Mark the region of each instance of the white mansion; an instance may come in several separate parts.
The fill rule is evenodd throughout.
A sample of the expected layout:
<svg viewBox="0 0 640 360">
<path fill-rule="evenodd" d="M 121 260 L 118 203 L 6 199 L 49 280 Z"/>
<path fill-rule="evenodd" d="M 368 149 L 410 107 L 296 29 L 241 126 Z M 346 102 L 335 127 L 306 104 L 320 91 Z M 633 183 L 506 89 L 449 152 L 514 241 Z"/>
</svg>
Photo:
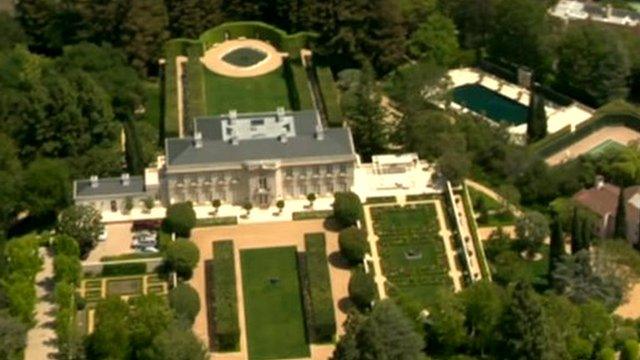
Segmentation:
<svg viewBox="0 0 640 360">
<path fill-rule="evenodd" d="M 194 119 L 193 136 L 166 139 L 164 156 L 158 157 L 157 166 L 146 169 L 144 176 L 130 176 L 126 173 L 117 178 L 99 178 L 94 176 L 89 179 L 74 181 L 74 201 L 79 204 L 89 204 L 103 211 L 118 211 L 127 202 L 137 203 L 145 199 L 152 198 L 166 205 L 177 202 L 190 201 L 196 204 L 206 204 L 217 198 L 224 203 L 239 204 L 250 202 L 259 207 L 270 207 L 277 199 L 303 198 L 310 193 L 322 196 L 352 189 L 354 182 L 354 169 L 359 165 L 359 158 L 355 150 L 350 130 L 346 128 L 323 128 L 316 111 L 287 112 L 281 107 L 276 112 L 255 114 L 242 114 L 232 111 L 225 115 L 213 117 L 202 117 Z"/>
</svg>

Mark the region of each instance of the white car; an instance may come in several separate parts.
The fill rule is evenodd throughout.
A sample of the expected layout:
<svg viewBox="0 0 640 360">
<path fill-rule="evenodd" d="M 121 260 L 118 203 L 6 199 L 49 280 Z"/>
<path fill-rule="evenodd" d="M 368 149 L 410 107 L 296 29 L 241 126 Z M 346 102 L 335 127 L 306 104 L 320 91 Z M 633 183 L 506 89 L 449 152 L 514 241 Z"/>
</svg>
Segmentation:
<svg viewBox="0 0 640 360">
<path fill-rule="evenodd" d="M 98 241 L 106 241 L 107 239 L 108 234 L 106 228 L 103 228 L 102 232 L 100 233 L 98 237 Z"/>
<path fill-rule="evenodd" d="M 142 252 L 153 253 L 157 253 L 160 251 L 155 247 L 151 246 L 147 246 L 140 249 Z"/>
</svg>

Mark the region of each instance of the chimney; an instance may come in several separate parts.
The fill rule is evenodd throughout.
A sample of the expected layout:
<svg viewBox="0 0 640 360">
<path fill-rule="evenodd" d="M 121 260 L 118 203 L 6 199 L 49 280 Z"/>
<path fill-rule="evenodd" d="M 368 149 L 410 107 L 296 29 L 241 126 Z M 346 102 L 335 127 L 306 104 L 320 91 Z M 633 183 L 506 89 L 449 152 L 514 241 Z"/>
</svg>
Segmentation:
<svg viewBox="0 0 640 360">
<path fill-rule="evenodd" d="M 613 6 L 611 4 L 607 4 L 606 7 L 606 13 L 607 19 L 609 19 L 613 17 Z"/>
<path fill-rule="evenodd" d="M 285 133 L 281 134 L 278 138 L 279 142 L 283 144 L 286 144 L 288 140 L 287 134 Z"/>
<path fill-rule="evenodd" d="M 239 145 L 239 138 L 237 136 L 233 136 L 231 139 L 231 144 L 235 146 Z"/>
<path fill-rule="evenodd" d="M 121 176 L 121 184 L 126 187 L 130 185 L 130 177 L 128 173 L 123 173 Z"/>
<path fill-rule="evenodd" d="M 322 141 L 324 138 L 324 127 L 323 129 L 322 125 L 317 125 L 316 128 L 315 133 L 315 137 L 318 141 Z"/>
<path fill-rule="evenodd" d="M 595 188 L 598 190 L 602 189 L 605 183 L 605 181 L 604 176 L 600 175 L 596 175 L 595 180 Z"/>
<path fill-rule="evenodd" d="M 238 116 L 237 110 L 230 110 L 228 116 L 229 121 L 228 123 L 229 125 L 233 125 L 235 120 L 237 119 L 237 114 Z"/>
<path fill-rule="evenodd" d="M 92 188 L 97 188 L 99 185 L 99 181 L 98 176 L 94 175 L 93 174 L 90 178 L 91 189 Z"/>
<path fill-rule="evenodd" d="M 193 140 L 194 144 L 194 147 L 197 149 L 202 148 L 203 144 L 202 133 L 200 132 L 196 132 L 195 131 Z"/>
</svg>

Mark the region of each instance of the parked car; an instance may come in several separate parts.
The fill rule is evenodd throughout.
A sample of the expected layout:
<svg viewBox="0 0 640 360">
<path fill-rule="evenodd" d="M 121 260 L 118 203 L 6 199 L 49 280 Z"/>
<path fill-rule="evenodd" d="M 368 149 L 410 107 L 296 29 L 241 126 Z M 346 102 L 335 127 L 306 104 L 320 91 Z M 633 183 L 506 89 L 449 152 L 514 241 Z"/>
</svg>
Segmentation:
<svg viewBox="0 0 640 360">
<path fill-rule="evenodd" d="M 135 231 L 148 230 L 155 231 L 159 229 L 161 225 L 161 220 L 139 220 L 141 221 L 136 221 L 134 222 L 132 227 L 132 231 L 137 232 Z"/>
<path fill-rule="evenodd" d="M 153 253 L 158 253 L 159 251 L 156 247 L 152 246 L 149 246 L 140 248 L 141 253 L 142 252 Z"/>
</svg>

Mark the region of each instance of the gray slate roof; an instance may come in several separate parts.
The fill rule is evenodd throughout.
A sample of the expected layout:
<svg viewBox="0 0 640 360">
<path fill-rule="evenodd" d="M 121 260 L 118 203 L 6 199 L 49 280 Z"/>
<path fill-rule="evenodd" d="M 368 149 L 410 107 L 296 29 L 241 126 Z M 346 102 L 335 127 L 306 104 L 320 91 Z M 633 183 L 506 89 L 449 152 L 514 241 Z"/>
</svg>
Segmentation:
<svg viewBox="0 0 640 360">
<path fill-rule="evenodd" d="M 91 187 L 91 181 L 88 179 L 79 180 L 75 181 L 75 197 L 108 196 L 125 195 L 129 194 L 133 195 L 145 193 L 144 180 L 142 176 L 131 176 L 127 187 L 123 185 L 120 177 L 104 178 L 98 179 L 98 186 L 94 188 Z"/>
<path fill-rule="evenodd" d="M 253 160 L 286 159 L 312 157 L 356 155 L 352 145 L 350 130 L 343 128 L 330 128 L 324 130 L 324 140 L 315 139 L 315 130 L 318 123 L 315 111 L 303 111 L 293 113 L 295 124 L 296 136 L 288 138 L 286 143 L 282 143 L 276 138 L 265 138 L 246 140 L 240 140 L 237 145 L 221 140 L 222 136 L 221 123 L 228 117 L 224 116 L 201 118 L 195 120 L 195 129 L 203 134 L 203 147 L 195 148 L 193 138 L 177 138 L 167 139 L 165 151 L 168 166 L 192 165 L 200 165 L 218 163 L 240 162 Z"/>
</svg>

